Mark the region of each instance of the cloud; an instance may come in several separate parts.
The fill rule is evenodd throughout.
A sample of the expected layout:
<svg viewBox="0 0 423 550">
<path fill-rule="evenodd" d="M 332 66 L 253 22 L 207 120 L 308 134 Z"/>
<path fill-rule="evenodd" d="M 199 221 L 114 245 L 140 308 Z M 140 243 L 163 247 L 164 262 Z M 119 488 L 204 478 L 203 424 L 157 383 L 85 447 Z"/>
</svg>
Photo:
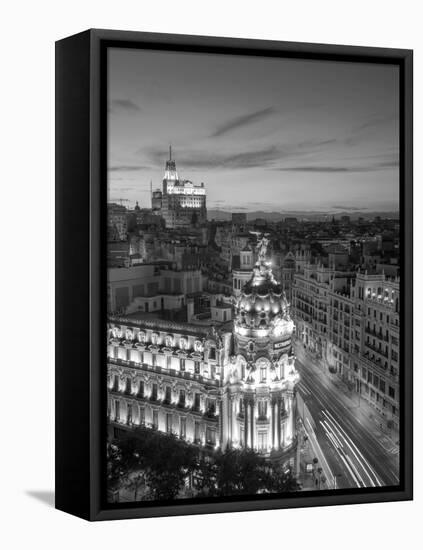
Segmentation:
<svg viewBox="0 0 423 550">
<path fill-rule="evenodd" d="M 116 166 L 112 166 L 108 167 L 108 171 L 111 172 L 132 172 L 145 170 L 149 170 L 151 168 L 150 167 L 142 165 L 118 165 Z"/>
<path fill-rule="evenodd" d="M 137 104 L 130 100 L 126 99 L 113 99 L 110 103 L 109 108 L 109 112 L 124 112 L 129 113 L 140 112 L 141 108 Z"/>
<path fill-rule="evenodd" d="M 394 167 L 398 167 L 398 163 L 394 161 L 389 161 L 367 166 L 310 166 L 310 165 L 286 167 L 278 167 L 273 169 L 280 171 L 293 172 L 325 173 L 362 173 L 383 170 Z"/>
<path fill-rule="evenodd" d="M 176 160 L 177 168 L 182 171 L 193 170 L 236 169 L 244 169 L 260 167 L 271 168 L 276 162 L 289 159 L 294 160 L 307 154 L 307 151 L 299 151 L 295 148 L 287 147 L 283 149 L 275 146 L 270 146 L 261 149 L 238 152 L 231 152 L 229 151 L 212 153 L 208 150 L 190 150 L 185 148 L 173 155 Z M 160 149 L 143 150 L 139 150 L 138 153 L 143 155 L 147 154 L 147 161 L 156 168 L 165 166 L 166 155 L 161 147 Z"/>
<path fill-rule="evenodd" d="M 360 132 L 366 130 L 375 128 L 391 122 L 397 120 L 397 116 L 392 114 L 387 115 L 375 115 L 365 122 L 355 128 L 355 131 Z"/>
<path fill-rule="evenodd" d="M 368 208 L 366 207 L 349 206 L 345 205 L 335 205 L 331 206 L 331 208 L 336 210 L 351 211 L 351 212 L 358 211 L 366 210 Z"/>
<path fill-rule="evenodd" d="M 295 172 L 315 172 L 319 173 L 320 172 L 324 173 L 351 172 L 360 172 L 367 171 L 367 169 L 359 167 L 356 168 L 348 167 L 324 166 L 295 166 L 291 167 L 280 167 L 275 169 L 280 171 Z"/>
<path fill-rule="evenodd" d="M 343 140 L 344 144 L 348 146 L 356 145 L 365 142 L 373 136 L 382 139 L 383 134 L 395 136 L 394 126 L 398 121 L 398 116 L 394 114 L 389 114 L 387 115 L 376 115 L 370 116 L 368 120 L 352 128 L 350 135 Z"/>
<path fill-rule="evenodd" d="M 217 127 L 217 129 L 212 133 L 210 137 L 220 137 L 228 133 L 238 129 L 245 126 L 255 123 L 265 118 L 274 113 L 275 113 L 275 109 L 273 107 L 269 107 L 264 109 L 240 116 L 231 119 L 225 123 Z"/>
<path fill-rule="evenodd" d="M 338 140 L 334 138 L 330 138 L 332 139 L 320 140 L 308 140 L 298 143 L 298 147 L 301 148 L 310 148 L 312 149 L 325 146 L 328 145 L 332 145 L 338 142 Z"/>
<path fill-rule="evenodd" d="M 381 168 L 398 167 L 399 167 L 399 160 L 395 160 L 393 161 L 382 162 L 377 165 Z"/>
</svg>

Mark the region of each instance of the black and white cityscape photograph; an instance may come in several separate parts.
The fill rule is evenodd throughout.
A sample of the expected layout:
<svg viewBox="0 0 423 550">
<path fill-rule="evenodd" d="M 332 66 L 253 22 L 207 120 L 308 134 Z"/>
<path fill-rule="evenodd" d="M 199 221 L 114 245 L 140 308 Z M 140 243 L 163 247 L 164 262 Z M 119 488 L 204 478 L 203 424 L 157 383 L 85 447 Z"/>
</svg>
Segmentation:
<svg viewBox="0 0 423 550">
<path fill-rule="evenodd" d="M 400 485 L 400 352 L 399 65 L 119 48 L 108 48 L 107 89 L 107 449 L 107 498 L 109 503 L 200 499 L 390 487 Z"/>
</svg>

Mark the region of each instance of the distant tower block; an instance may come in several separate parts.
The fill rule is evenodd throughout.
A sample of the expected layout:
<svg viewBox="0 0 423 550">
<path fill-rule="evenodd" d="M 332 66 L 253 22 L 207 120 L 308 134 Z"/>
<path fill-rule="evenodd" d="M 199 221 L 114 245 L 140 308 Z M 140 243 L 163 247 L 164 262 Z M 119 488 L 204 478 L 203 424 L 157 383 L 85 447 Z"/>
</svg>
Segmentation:
<svg viewBox="0 0 423 550">
<path fill-rule="evenodd" d="M 163 191 L 161 199 L 161 214 L 165 221 L 167 228 L 181 228 L 204 224 L 207 220 L 206 199 L 206 190 L 202 182 L 199 186 L 188 180 L 180 180 L 176 168 L 176 162 L 172 158 L 172 150 L 170 146 L 169 151 L 169 158 L 166 163 L 165 172 L 163 182 Z"/>
</svg>

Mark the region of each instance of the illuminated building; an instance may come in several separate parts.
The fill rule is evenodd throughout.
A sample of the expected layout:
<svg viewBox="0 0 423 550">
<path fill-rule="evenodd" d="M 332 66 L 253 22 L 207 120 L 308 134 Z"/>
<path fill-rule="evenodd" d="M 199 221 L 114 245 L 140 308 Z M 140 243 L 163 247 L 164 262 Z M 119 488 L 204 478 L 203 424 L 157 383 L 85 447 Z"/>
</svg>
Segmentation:
<svg viewBox="0 0 423 550">
<path fill-rule="evenodd" d="M 267 240 L 264 236 L 258 244 L 258 257 L 252 276 L 235 300 L 235 318 L 231 324 L 222 318 L 220 327 L 195 325 L 191 323 L 176 323 L 159 319 L 110 317 L 108 324 L 108 408 L 110 428 L 117 436 L 121 429 L 130 430 L 143 426 L 174 434 L 184 440 L 210 449 L 247 447 L 252 448 L 266 456 L 283 457 L 296 444 L 296 405 L 295 388 L 298 378 L 292 353 L 291 338 L 294 326 L 289 314 L 289 306 L 280 285 L 275 281 L 266 254 Z M 223 302 L 217 302 L 216 307 L 230 311 Z"/>
<path fill-rule="evenodd" d="M 197 185 L 188 180 L 180 180 L 176 168 L 176 163 L 172 158 L 171 147 L 169 153 L 169 159 L 166 163 L 166 167 L 163 182 L 163 191 L 161 199 L 161 206 L 160 215 L 165 219 L 166 228 L 181 228 L 204 223 L 207 221 L 206 199 L 206 190 L 203 183 Z M 159 201 L 155 202 L 158 206 Z"/>
<path fill-rule="evenodd" d="M 262 236 L 257 247 L 258 258 L 253 271 L 253 275 L 236 299 L 235 310 L 234 335 L 235 368 L 229 374 L 227 391 L 231 417 L 241 418 L 242 422 L 232 422 L 231 440 L 239 440 L 244 446 L 256 448 L 259 452 L 267 453 L 284 451 L 292 447 L 296 440 L 296 408 L 295 387 L 299 378 L 294 363 L 295 359 L 292 350 L 291 338 L 294 328 L 289 312 L 289 306 L 281 286 L 274 278 L 270 263 L 266 258 L 268 239 Z"/>
<path fill-rule="evenodd" d="M 390 277 L 383 273 L 370 273 L 324 266 L 319 264 L 306 264 L 295 273 L 293 289 L 293 314 L 296 326 L 296 335 L 306 349 L 313 353 L 318 363 L 344 380 L 352 390 L 356 392 L 381 414 L 388 428 L 399 429 L 399 277 Z"/>
</svg>

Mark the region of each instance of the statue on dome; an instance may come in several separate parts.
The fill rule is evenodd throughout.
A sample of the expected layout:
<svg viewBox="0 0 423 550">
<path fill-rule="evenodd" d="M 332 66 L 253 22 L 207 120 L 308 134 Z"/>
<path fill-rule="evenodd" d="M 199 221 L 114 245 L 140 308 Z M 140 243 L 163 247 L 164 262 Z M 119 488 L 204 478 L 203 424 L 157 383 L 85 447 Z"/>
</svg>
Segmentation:
<svg viewBox="0 0 423 550">
<path fill-rule="evenodd" d="M 252 231 L 249 233 L 256 235 L 257 239 L 256 249 L 258 256 L 258 261 L 257 263 L 261 264 L 265 264 L 266 260 L 267 250 L 269 242 L 270 242 L 268 238 L 269 233 L 263 233 L 256 231 Z"/>
</svg>

